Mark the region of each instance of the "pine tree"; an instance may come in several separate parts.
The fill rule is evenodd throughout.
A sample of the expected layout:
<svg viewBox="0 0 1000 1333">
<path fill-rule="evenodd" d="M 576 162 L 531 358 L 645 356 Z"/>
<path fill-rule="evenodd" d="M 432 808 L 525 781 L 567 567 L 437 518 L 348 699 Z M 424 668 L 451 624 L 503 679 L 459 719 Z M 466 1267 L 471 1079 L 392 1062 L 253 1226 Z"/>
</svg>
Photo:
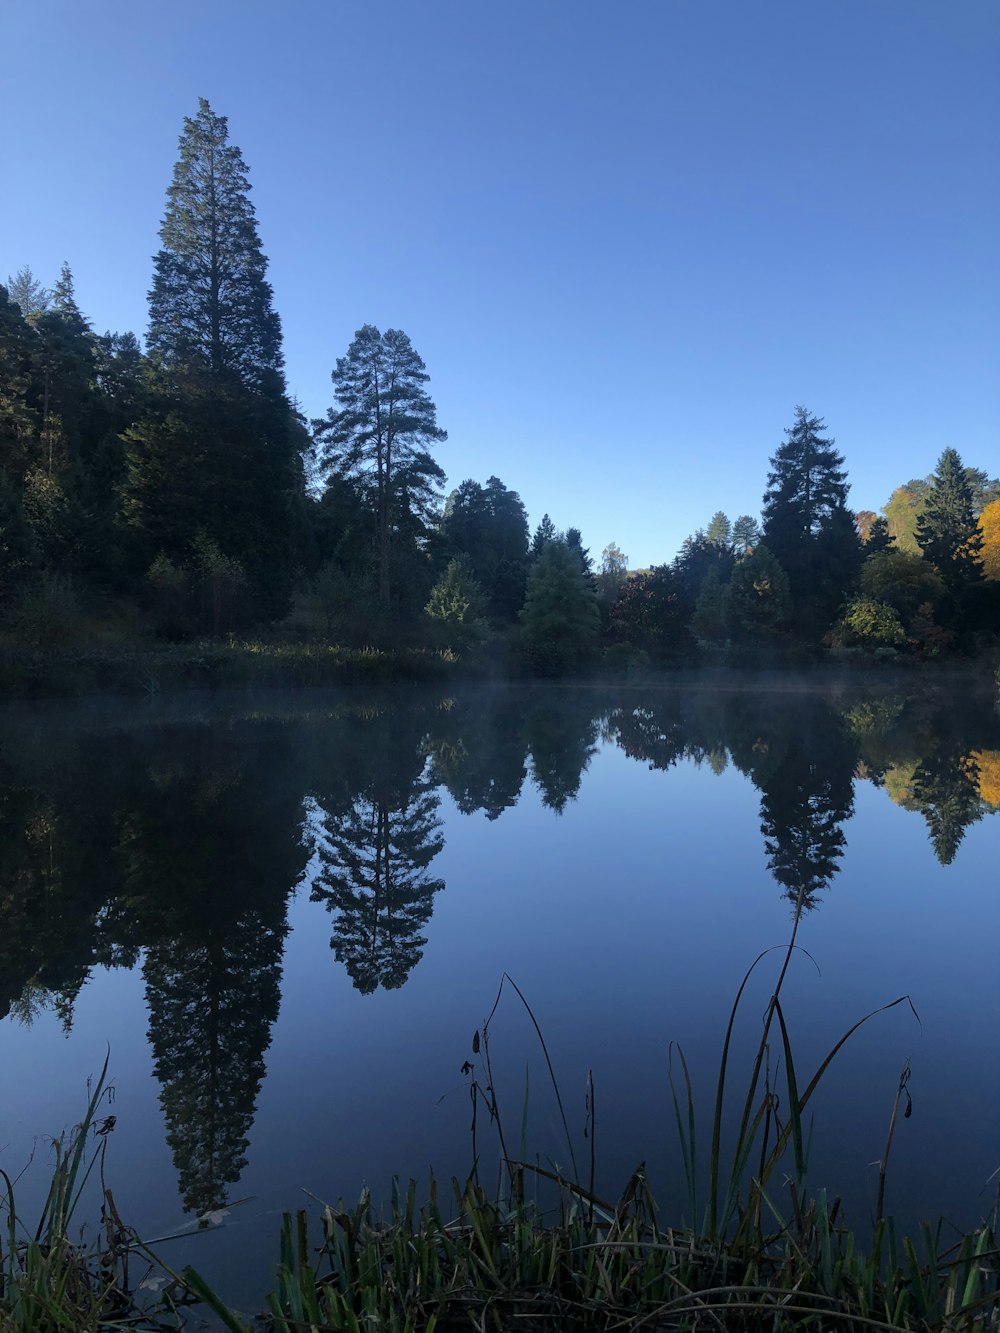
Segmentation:
<svg viewBox="0 0 1000 1333">
<path fill-rule="evenodd" d="M 335 476 L 365 475 L 371 480 L 376 520 L 379 599 L 385 607 L 390 603 L 392 533 L 400 523 L 411 516 L 425 523 L 433 518 L 439 502 L 437 487 L 445 475 L 430 455 L 428 445 L 447 439 L 447 432 L 437 426 L 436 407 L 424 387 L 429 379 L 424 363 L 403 331 L 388 329 L 384 335 L 373 325 L 365 325 L 356 333 L 345 357 L 338 358 L 332 377 L 340 410 L 329 408 L 326 420 L 313 423 L 321 461 Z"/>
<path fill-rule="evenodd" d="M 272 306 L 272 288 L 265 278 L 267 263 L 260 244 L 245 163 L 239 149 L 228 142 L 227 118 L 213 114 L 206 99 L 200 99 L 198 116 L 185 119 L 178 159 L 167 194 L 167 208 L 160 231 L 162 247 L 154 259 L 154 276 L 150 299 L 149 352 L 161 365 L 206 368 L 216 379 L 234 375 L 248 388 L 279 396 L 284 390 L 280 321 Z"/>
<path fill-rule="evenodd" d="M 950 448 L 941 453 L 926 503 L 917 521 L 916 538 L 924 556 L 937 567 L 950 591 L 958 594 L 964 587 L 983 581 L 983 569 L 981 554 L 983 539 L 975 514 L 972 494 L 966 471 L 956 450 Z"/>
<path fill-rule="evenodd" d="M 754 549 L 761 539 L 759 526 L 756 520 L 750 515 L 741 515 L 734 521 L 732 531 L 732 546 L 735 554 L 743 555 Z"/>
</svg>

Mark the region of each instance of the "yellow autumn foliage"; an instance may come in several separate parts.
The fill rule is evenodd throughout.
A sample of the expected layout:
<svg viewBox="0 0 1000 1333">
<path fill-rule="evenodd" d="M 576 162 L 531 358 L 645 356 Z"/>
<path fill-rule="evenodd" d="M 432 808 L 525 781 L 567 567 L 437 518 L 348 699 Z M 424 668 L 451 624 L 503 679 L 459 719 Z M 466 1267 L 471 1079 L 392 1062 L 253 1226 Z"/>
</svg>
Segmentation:
<svg viewBox="0 0 1000 1333">
<path fill-rule="evenodd" d="M 1000 500 L 995 500 L 983 508 L 979 518 L 979 526 L 984 538 L 981 553 L 986 578 L 1000 580 Z"/>
<path fill-rule="evenodd" d="M 978 789 L 980 797 L 985 803 L 1000 811 L 1000 749 L 990 751 L 974 751 L 971 756 L 978 769 Z"/>
</svg>

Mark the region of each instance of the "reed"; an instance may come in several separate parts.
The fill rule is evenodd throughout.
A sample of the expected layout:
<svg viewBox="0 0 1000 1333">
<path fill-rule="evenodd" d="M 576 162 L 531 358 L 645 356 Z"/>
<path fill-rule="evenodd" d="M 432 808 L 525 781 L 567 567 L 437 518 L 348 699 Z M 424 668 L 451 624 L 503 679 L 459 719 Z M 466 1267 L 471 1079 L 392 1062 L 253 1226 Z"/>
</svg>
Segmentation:
<svg viewBox="0 0 1000 1333">
<path fill-rule="evenodd" d="M 19 1214 L 14 1181 L 0 1168 L 0 1330 L 4 1333 L 101 1333 L 113 1329 L 160 1331 L 182 1327 L 180 1306 L 188 1296 L 175 1282 L 144 1309 L 135 1296 L 154 1260 L 137 1236 L 122 1223 L 104 1176 L 105 1156 L 115 1117 L 98 1115 L 108 1093 L 107 1060 L 91 1089 L 84 1117 L 73 1129 L 52 1142 L 54 1161 L 46 1196 L 35 1226 L 29 1226 Z M 90 1241 L 73 1233 L 85 1189 L 96 1174 L 101 1194 L 101 1226 Z"/>
</svg>

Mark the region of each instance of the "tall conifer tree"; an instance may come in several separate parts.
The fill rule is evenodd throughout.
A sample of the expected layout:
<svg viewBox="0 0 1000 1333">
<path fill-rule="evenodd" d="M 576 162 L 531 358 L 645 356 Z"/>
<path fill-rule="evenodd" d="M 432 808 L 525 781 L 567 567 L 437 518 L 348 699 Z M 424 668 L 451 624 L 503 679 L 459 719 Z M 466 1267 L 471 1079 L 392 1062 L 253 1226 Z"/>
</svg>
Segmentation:
<svg viewBox="0 0 1000 1333">
<path fill-rule="evenodd" d="M 227 118 L 213 114 L 206 99 L 200 99 L 198 116 L 185 119 L 178 160 L 167 193 L 167 206 L 160 232 L 162 247 L 155 257 L 148 339 L 149 354 L 164 364 L 207 368 L 215 378 L 236 375 L 246 387 L 277 395 L 284 390 L 280 321 L 272 305 L 272 288 L 265 278 L 267 263 L 261 248 L 246 167 L 239 149 L 228 142 Z"/>
<path fill-rule="evenodd" d="M 149 354 L 157 373 L 149 410 L 129 435 L 128 475 L 124 489 L 124 517 L 138 538 L 137 558 L 146 566 L 161 553 L 180 564 L 190 563 L 196 544 L 206 537 L 227 560 L 238 562 L 250 577 L 257 617 L 275 617 L 285 612 L 291 581 L 294 499 L 304 485 L 299 453 L 307 442 L 303 428 L 285 397 L 280 322 L 274 309 L 242 155 L 228 140 L 227 122 L 202 99 L 197 117 L 186 119 L 166 206 L 150 297 Z"/>
<path fill-rule="evenodd" d="M 834 449 L 834 440 L 822 437 L 824 422 L 799 405 L 795 412 L 795 424 L 785 432 L 787 438 L 772 458 L 763 505 L 763 541 L 789 577 L 796 620 L 805 633 L 820 630 L 830 622 L 844 596 L 853 588 L 861 562 L 861 546 L 853 516 L 845 504 L 848 490 L 842 455 Z"/>
<path fill-rule="evenodd" d="M 431 444 L 447 439 L 447 432 L 437 426 L 436 408 L 424 386 L 429 379 L 424 363 L 404 331 L 389 329 L 383 334 L 371 324 L 358 329 L 345 357 L 338 358 L 332 377 L 339 409 L 329 408 L 325 421 L 314 422 L 323 464 L 336 476 L 362 476 L 370 481 L 375 511 L 379 601 L 387 607 L 391 591 L 391 552 L 393 535 L 408 520 L 424 523 L 437 516 L 438 487 L 445 475 L 428 451 Z"/>
<path fill-rule="evenodd" d="M 972 492 L 966 470 L 957 451 L 950 447 L 942 453 L 935 471 L 925 505 L 917 520 L 916 539 L 925 557 L 937 567 L 950 590 L 956 594 L 966 585 L 981 582 L 984 576 L 981 554 L 983 539 L 975 513 Z"/>
</svg>

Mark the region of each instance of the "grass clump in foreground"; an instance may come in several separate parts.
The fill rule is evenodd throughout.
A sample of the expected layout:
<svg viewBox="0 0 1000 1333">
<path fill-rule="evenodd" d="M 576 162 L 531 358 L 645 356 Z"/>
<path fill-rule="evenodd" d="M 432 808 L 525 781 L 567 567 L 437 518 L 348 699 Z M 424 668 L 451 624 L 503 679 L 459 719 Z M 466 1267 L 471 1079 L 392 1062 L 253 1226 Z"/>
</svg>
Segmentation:
<svg viewBox="0 0 1000 1333">
<path fill-rule="evenodd" d="M 500 1198 L 487 1195 L 475 1174 L 442 1201 L 432 1177 L 428 1202 L 418 1209 L 415 1184 L 393 1190 L 388 1213 L 377 1213 L 367 1191 L 354 1209 L 323 1207 L 318 1234 L 304 1211 L 284 1216 L 276 1281 L 265 1313 L 251 1322 L 230 1310 L 195 1270 L 174 1275 L 157 1311 L 138 1311 L 128 1289 L 127 1256 L 153 1257 L 120 1223 L 109 1191 L 104 1190 L 106 1241 L 85 1252 L 66 1238 L 82 1160 L 80 1136 L 58 1155 L 53 1191 L 35 1239 L 17 1240 L 12 1187 L 7 1179 L 9 1236 L 0 1291 L 0 1330 L 166 1328 L 181 1298 L 202 1300 L 230 1333 L 346 1330 L 350 1333 L 455 1333 L 459 1330 L 604 1333 L 728 1330 L 776 1333 L 797 1329 L 843 1333 L 902 1330 L 942 1333 L 993 1333 L 1000 1328 L 1000 1289 L 995 1217 L 947 1248 L 938 1230 L 924 1226 L 916 1239 L 900 1236 L 882 1213 L 885 1176 L 898 1113 L 908 1097 L 903 1071 L 882 1160 L 876 1222 L 870 1245 L 861 1246 L 823 1190 L 808 1198 L 803 1115 L 836 1054 L 873 1012 L 848 1029 L 805 1084 L 797 1076 L 780 996 L 794 945 L 802 902 L 765 1017 L 734 1147 L 724 1160 L 720 1146 L 732 1033 L 748 979 L 765 954 L 750 968 L 733 1005 L 720 1061 L 707 1170 L 708 1201 L 699 1211 L 694 1102 L 682 1052 L 675 1053 L 679 1076 L 671 1081 L 693 1226 L 662 1227 L 640 1163 L 617 1204 L 600 1200 L 594 1193 L 592 1088 L 589 1182 L 528 1164 L 523 1120 L 518 1156 L 509 1153 L 491 1068 L 489 1026 L 507 983 L 517 992 L 537 1030 L 561 1113 L 562 1103 L 539 1026 L 517 986 L 505 975 L 492 1012 L 473 1040 L 480 1066 L 472 1071 L 473 1136 L 480 1106 L 497 1133 L 507 1184 Z M 92 1098 L 82 1135 L 94 1121 L 96 1101 Z M 545 1210 L 527 1196 L 550 1193 Z M 882 1009 L 909 1002 L 904 995 Z M 772 1072 L 772 1045 L 780 1054 Z"/>
<path fill-rule="evenodd" d="M 179 1303 L 191 1299 L 183 1285 L 176 1282 L 144 1306 L 136 1296 L 157 1261 L 135 1234 L 122 1223 L 104 1177 L 104 1160 L 115 1117 L 97 1115 L 107 1090 L 107 1061 L 92 1089 L 83 1121 L 52 1144 L 55 1159 L 48 1191 L 37 1224 L 30 1228 L 18 1214 L 13 1180 L 0 1168 L 0 1333 L 100 1333 L 113 1329 L 156 1331 L 182 1328 Z M 73 1236 L 82 1193 L 96 1170 L 102 1194 L 101 1228 L 90 1243 Z M 92 1131 L 97 1147 L 88 1147 Z"/>
<path fill-rule="evenodd" d="M 662 1228 L 641 1163 L 616 1205 L 593 1194 L 593 1097 L 590 1089 L 590 1181 L 580 1184 L 562 1103 L 540 1027 L 516 985 L 505 975 L 492 1012 L 473 1041 L 481 1065 L 472 1082 L 473 1107 L 483 1106 L 497 1133 L 509 1184 L 502 1199 L 488 1197 L 475 1177 L 454 1184 L 446 1213 L 432 1177 L 429 1202 L 418 1210 L 413 1181 L 403 1195 L 395 1186 L 388 1215 L 377 1215 L 367 1192 L 354 1210 L 323 1208 L 321 1236 L 311 1236 L 306 1212 L 284 1216 L 279 1267 L 264 1326 L 274 1333 L 384 1330 L 391 1333 L 523 1330 L 527 1333 L 727 1330 L 778 1333 L 793 1329 L 850 1331 L 897 1330 L 978 1333 L 1000 1330 L 1000 1277 L 995 1218 L 948 1248 L 937 1231 L 925 1225 L 916 1240 L 900 1236 L 882 1211 L 888 1157 L 900 1107 L 908 1097 L 903 1071 L 882 1159 L 875 1229 L 870 1245 L 861 1246 L 823 1190 L 806 1197 L 807 1139 L 802 1118 L 837 1052 L 870 1017 L 910 1000 L 900 997 L 851 1026 L 804 1085 L 796 1070 L 780 994 L 793 953 L 803 904 L 800 897 L 790 940 L 765 1015 L 734 1147 L 723 1161 L 721 1141 L 733 1029 L 748 980 L 765 953 L 749 968 L 732 1007 L 720 1061 L 708 1164 L 708 1204 L 699 1211 L 694 1102 L 683 1053 L 675 1053 L 680 1078 L 671 1081 L 691 1213 L 698 1225 Z M 496 1096 L 489 1050 L 489 1024 L 508 982 L 524 1003 L 542 1046 L 574 1165 L 574 1179 L 528 1164 L 523 1123 L 518 1158 L 509 1153 Z M 186 1269 L 185 1280 L 234 1333 L 248 1333 L 249 1326 L 226 1308 L 197 1274 Z M 554 1211 L 526 1201 L 526 1180 L 557 1193 Z M 775 1198 L 775 1184 L 787 1179 L 787 1203 Z M 772 1072 L 772 1047 L 780 1053 Z"/>
</svg>

